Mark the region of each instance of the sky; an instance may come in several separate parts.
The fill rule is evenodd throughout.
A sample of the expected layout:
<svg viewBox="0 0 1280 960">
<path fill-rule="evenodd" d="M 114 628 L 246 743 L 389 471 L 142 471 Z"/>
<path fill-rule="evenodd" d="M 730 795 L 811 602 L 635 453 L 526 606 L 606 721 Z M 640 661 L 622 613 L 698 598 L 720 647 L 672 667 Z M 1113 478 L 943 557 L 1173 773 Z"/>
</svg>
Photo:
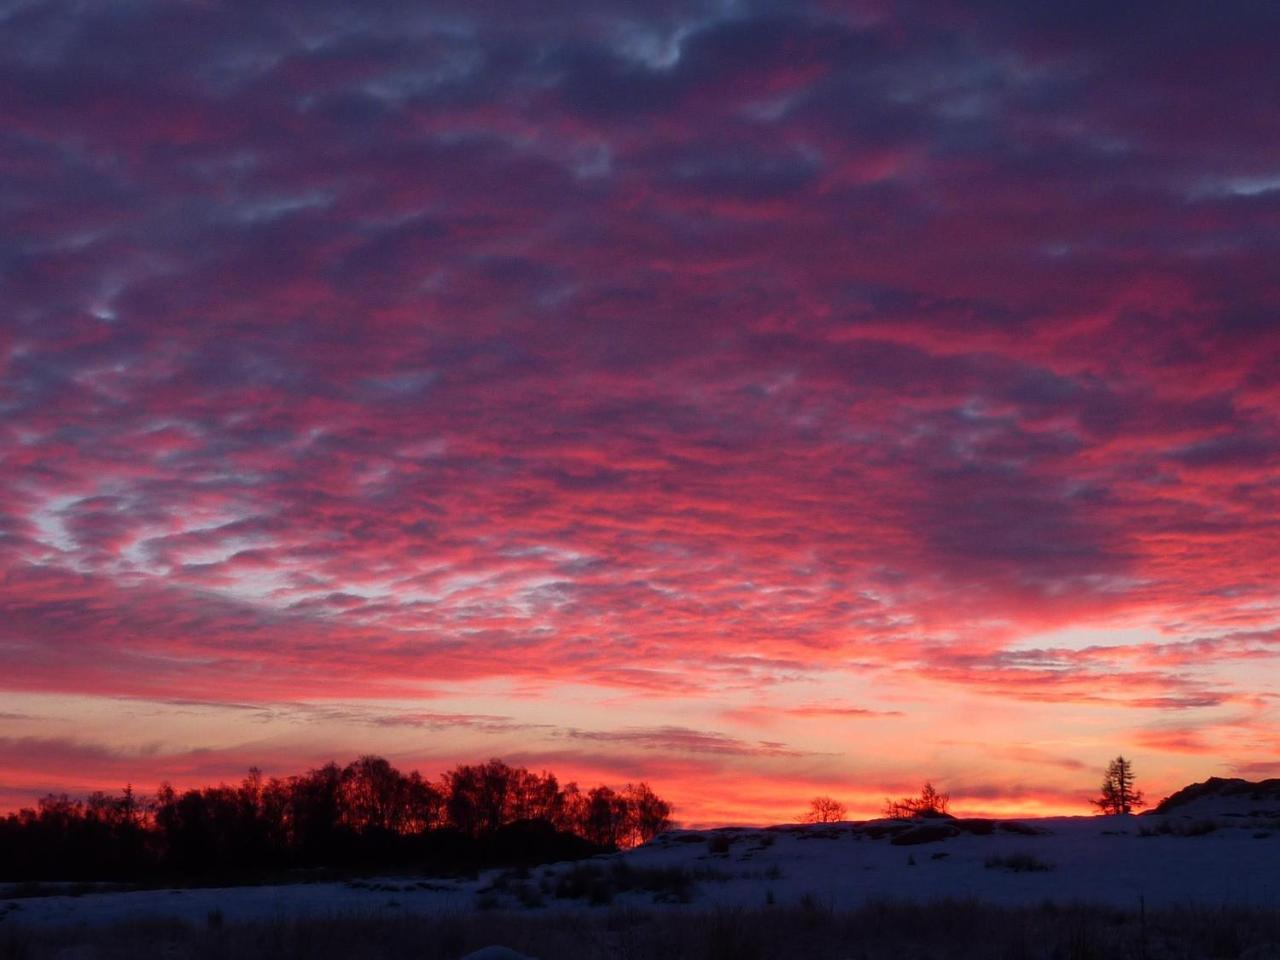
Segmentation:
<svg viewBox="0 0 1280 960">
<path fill-rule="evenodd" d="M 427 774 L 493 756 L 586 783 L 646 780 L 690 823 L 789 821 L 821 792 L 865 816 L 931 778 L 963 813 L 1087 813 L 1108 759 L 1124 752 L 1152 798 L 1208 776 L 1280 776 L 1280 592 L 1280 7 L 1270 0 L 1132 2 L 645 2 L 0 0 L 0 810 L 45 793 L 237 780 L 251 764 L 277 776 L 372 751 Z"/>
</svg>

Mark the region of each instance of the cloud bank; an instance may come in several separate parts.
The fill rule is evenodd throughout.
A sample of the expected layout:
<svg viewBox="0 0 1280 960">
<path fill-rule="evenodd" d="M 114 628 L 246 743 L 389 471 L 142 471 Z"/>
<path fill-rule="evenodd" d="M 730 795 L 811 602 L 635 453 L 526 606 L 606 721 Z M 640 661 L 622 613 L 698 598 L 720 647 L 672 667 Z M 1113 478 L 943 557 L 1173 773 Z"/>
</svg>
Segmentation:
<svg viewBox="0 0 1280 960">
<path fill-rule="evenodd" d="M 521 749 L 585 770 L 651 776 L 694 817 L 753 816 L 697 793 L 715 769 L 755 778 L 759 817 L 803 804 L 809 784 L 875 795 L 928 774 L 1026 784 L 1010 803 L 1064 805 L 1088 765 L 1128 748 L 1169 789 L 1210 763 L 1263 768 L 1280 757 L 1260 730 L 1274 721 L 1280 498 L 1280 148 L 1275 4 L 1241 2 L 1228 15 L 1191 2 L 1016 9 L 997 3 L 549 3 L 528 15 L 486 3 L 173 3 L 42 1 L 0 4 L 0 683 L 100 767 L 131 748 L 122 729 L 90 748 L 71 729 L 126 702 L 203 701 L 211 721 L 239 701 L 300 705 L 361 701 L 409 719 L 384 735 L 428 732 L 446 742 L 384 746 L 442 762 L 467 746 Z M 336 727 L 276 719 L 267 744 L 217 724 L 158 755 L 199 748 L 310 759 L 343 742 Z M 0 716 L 11 783 L 29 780 L 41 733 L 25 708 Z M 993 737 L 982 758 L 943 746 L 956 717 Z M 1048 751 L 1057 762 L 1027 767 L 1027 749 Z M 475 716 L 465 736 L 442 713 Z"/>
</svg>

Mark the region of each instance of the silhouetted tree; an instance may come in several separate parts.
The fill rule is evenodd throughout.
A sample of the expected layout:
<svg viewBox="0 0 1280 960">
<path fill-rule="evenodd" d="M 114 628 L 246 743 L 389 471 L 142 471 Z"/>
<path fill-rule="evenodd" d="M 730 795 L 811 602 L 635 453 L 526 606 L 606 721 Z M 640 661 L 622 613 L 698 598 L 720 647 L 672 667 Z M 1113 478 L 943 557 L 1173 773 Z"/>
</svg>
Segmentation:
<svg viewBox="0 0 1280 960">
<path fill-rule="evenodd" d="M 537 820 L 556 821 L 562 796 L 555 776 L 544 771 L 540 776 L 522 768 L 516 768 L 512 773 L 507 799 L 506 821 Z"/>
<path fill-rule="evenodd" d="M 52 879 L 215 878 L 221 880 L 256 878 L 293 867 L 379 868 L 412 864 L 453 870 L 497 863 L 530 863 L 579 857 L 645 842 L 670 825 L 671 807 L 646 784 L 628 784 L 620 792 L 602 785 L 584 793 L 573 783 L 561 789 L 553 773 L 537 773 L 496 760 L 454 768 L 436 785 L 415 772 L 403 774 L 381 757 L 363 756 L 342 768 L 332 763 L 286 779 L 266 779 L 255 767 L 237 786 L 221 785 L 179 791 L 165 783 L 148 804 L 140 803 L 129 786 L 120 797 L 97 791 L 82 801 L 63 795 L 47 795 L 33 808 L 0 818 L 0 880 Z"/>
<path fill-rule="evenodd" d="M 404 828 L 408 812 L 408 792 L 406 779 L 384 758 L 366 755 L 349 764 L 341 774 L 341 796 L 343 820 L 356 831 L 379 830 L 400 831 Z"/>
<path fill-rule="evenodd" d="M 628 784 L 623 788 L 622 795 L 628 809 L 628 818 L 625 845 L 633 846 L 645 843 L 671 827 L 671 804 L 661 799 L 645 782 L 637 784 Z"/>
<path fill-rule="evenodd" d="M 586 837 L 585 826 L 587 818 L 587 798 L 575 782 L 570 782 L 560 792 L 557 815 L 553 821 L 559 829 Z"/>
<path fill-rule="evenodd" d="M 1104 815 L 1127 814 L 1145 805 L 1142 793 L 1134 788 L 1134 776 L 1131 763 L 1122 756 L 1118 756 L 1110 762 L 1104 776 L 1099 797 L 1091 801 Z"/>
<path fill-rule="evenodd" d="M 513 785 L 514 770 L 501 760 L 492 759 L 486 763 L 478 765 L 461 765 L 445 775 L 449 793 L 446 806 L 451 824 L 463 832 L 472 836 L 480 836 L 496 831 L 503 823 Z"/>
<path fill-rule="evenodd" d="M 845 819 L 846 809 L 844 805 L 830 797 L 825 795 L 815 797 L 811 800 L 809 809 L 802 817 L 802 822 L 811 823 L 821 823 L 836 822 Z"/>
<path fill-rule="evenodd" d="M 291 841 L 301 863 L 310 866 L 323 864 L 327 852 L 334 851 L 340 844 L 347 829 L 342 826 L 342 770 L 333 762 L 290 779 L 288 787 L 288 815 Z"/>
<path fill-rule="evenodd" d="M 628 826 L 628 807 L 625 798 L 607 786 L 598 786 L 589 791 L 586 798 L 585 820 L 582 826 L 582 835 L 592 842 L 605 847 L 616 847 L 620 846 L 626 834 Z"/>
<path fill-rule="evenodd" d="M 919 796 L 895 801 L 887 799 L 883 813 L 886 817 L 907 819 L 925 817 L 935 817 L 945 815 L 949 804 L 949 795 L 936 790 L 931 782 L 926 781 Z"/>
<path fill-rule="evenodd" d="M 407 831 L 418 833 L 438 828 L 443 825 L 444 806 L 445 798 L 441 791 L 421 776 L 417 771 L 413 771 L 406 779 L 404 784 L 405 796 L 405 812 L 402 828 Z"/>
</svg>

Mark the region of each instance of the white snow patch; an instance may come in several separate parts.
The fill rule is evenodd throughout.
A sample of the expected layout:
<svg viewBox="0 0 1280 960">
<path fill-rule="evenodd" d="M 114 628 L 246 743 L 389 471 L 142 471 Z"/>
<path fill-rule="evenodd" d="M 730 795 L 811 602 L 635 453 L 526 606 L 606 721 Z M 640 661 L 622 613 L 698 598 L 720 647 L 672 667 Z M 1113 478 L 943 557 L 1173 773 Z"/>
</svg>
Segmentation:
<svg viewBox="0 0 1280 960">
<path fill-rule="evenodd" d="M 560 882 L 573 872 L 594 871 L 606 880 L 619 875 L 611 905 L 663 911 L 820 902 L 839 910 L 887 900 L 929 903 L 945 899 L 974 899 L 994 904 L 1093 903 L 1128 909 L 1196 904 L 1213 907 L 1275 904 L 1280 896 L 1280 820 L 1225 815 L 1210 820 L 1180 812 L 1163 815 L 1060 818 L 1014 821 L 929 821 L 925 841 L 904 846 L 902 832 L 920 827 L 897 821 L 671 832 L 643 847 L 624 853 L 533 868 L 527 876 L 493 869 L 469 880 L 405 877 L 277 886 L 94 893 L 0 900 L 0 915 L 22 924 L 66 926 L 148 918 L 173 918 L 201 924 L 216 910 L 229 922 L 303 916 L 441 914 L 478 909 L 480 904 L 501 911 L 592 911 L 610 907 L 563 895 L 573 884 Z"/>
</svg>

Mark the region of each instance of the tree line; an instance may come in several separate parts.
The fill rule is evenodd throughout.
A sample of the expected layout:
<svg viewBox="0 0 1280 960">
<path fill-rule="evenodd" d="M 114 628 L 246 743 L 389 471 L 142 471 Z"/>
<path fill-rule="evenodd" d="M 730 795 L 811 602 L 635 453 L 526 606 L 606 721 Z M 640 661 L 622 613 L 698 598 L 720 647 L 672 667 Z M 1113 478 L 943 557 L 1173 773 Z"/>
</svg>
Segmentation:
<svg viewBox="0 0 1280 960">
<path fill-rule="evenodd" d="M 237 785 L 222 784 L 180 791 L 165 783 L 153 796 L 139 797 L 129 786 L 119 795 L 96 792 L 81 800 L 54 794 L 0 820 L 0 880 L 68 879 L 242 878 L 304 868 L 377 869 L 398 867 L 450 871 L 494 863 L 532 863 L 575 858 L 637 845 L 671 827 L 671 806 L 642 782 L 616 790 L 603 784 L 584 791 L 574 783 L 561 785 L 552 772 L 537 773 L 499 761 L 459 765 L 434 782 L 413 771 L 405 775 L 380 756 L 364 756 L 342 767 L 334 762 L 288 778 L 266 778 L 255 768 Z"/>
<path fill-rule="evenodd" d="M 882 813 L 886 818 L 901 819 L 912 819 L 950 816 L 947 812 L 950 801 L 949 794 L 939 792 L 930 781 L 926 781 L 919 795 L 898 800 L 886 799 Z M 848 814 L 844 804 L 826 795 L 820 795 L 811 800 L 809 809 L 799 818 L 802 823 L 830 823 L 844 820 Z"/>
<path fill-rule="evenodd" d="M 1146 805 L 1142 791 L 1136 789 L 1132 763 L 1121 755 L 1109 762 L 1098 797 L 1090 801 L 1104 815 L 1126 815 Z M 927 780 L 919 795 L 898 800 L 886 799 L 882 812 L 884 817 L 896 819 L 913 819 L 948 816 L 950 796 L 940 792 Z M 809 809 L 798 819 L 808 823 L 829 823 L 844 820 L 847 814 L 844 804 L 826 795 L 812 798 Z"/>
</svg>

